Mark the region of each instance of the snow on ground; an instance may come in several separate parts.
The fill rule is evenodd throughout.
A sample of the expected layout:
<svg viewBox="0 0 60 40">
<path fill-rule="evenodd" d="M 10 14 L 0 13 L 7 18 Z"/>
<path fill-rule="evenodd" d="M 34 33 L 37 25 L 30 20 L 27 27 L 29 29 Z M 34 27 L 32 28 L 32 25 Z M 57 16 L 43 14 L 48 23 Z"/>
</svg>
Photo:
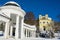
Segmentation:
<svg viewBox="0 0 60 40">
<path fill-rule="evenodd" d="M 54 38 L 50 39 L 46 38 L 29 38 L 17 39 L 12 38 L 6 39 L 5 39 L 2 37 L 0 37 L 0 40 L 60 40 L 60 39 Z"/>
<path fill-rule="evenodd" d="M 42 37 L 36 38 L 29 38 L 17 39 L 12 38 L 6 39 L 1 36 L 0 35 L 0 40 L 60 40 L 60 39 L 57 39 L 60 37 L 60 33 L 58 34 L 59 33 L 55 33 L 55 38 L 40 38 Z"/>
</svg>

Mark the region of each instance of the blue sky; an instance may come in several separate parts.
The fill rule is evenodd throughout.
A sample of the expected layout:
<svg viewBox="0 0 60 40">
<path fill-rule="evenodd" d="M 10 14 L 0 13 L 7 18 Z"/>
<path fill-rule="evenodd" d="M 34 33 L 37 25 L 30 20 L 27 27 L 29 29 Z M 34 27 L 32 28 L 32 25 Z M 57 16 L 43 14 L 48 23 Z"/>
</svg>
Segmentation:
<svg viewBox="0 0 60 40">
<path fill-rule="evenodd" d="M 53 20 L 58 21 L 57 16 L 59 13 L 60 15 L 60 0 L 0 0 L 0 6 L 1 6 L 5 3 L 9 1 L 14 1 L 18 3 L 25 12 L 27 12 L 32 11 L 34 14 L 36 19 L 37 17 L 38 19 L 39 14 L 43 15 L 48 14 L 50 18 L 51 17 Z"/>
</svg>

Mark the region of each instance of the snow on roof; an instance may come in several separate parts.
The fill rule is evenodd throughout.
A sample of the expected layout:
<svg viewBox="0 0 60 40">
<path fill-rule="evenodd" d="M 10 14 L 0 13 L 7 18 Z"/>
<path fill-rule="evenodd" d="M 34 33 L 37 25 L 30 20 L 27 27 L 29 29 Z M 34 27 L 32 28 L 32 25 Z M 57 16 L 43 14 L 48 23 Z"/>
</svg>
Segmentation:
<svg viewBox="0 0 60 40">
<path fill-rule="evenodd" d="M 53 19 L 49 18 L 47 19 L 51 20 Z"/>
<path fill-rule="evenodd" d="M 9 5 L 16 6 L 20 7 L 21 6 L 17 3 L 13 1 L 10 1 L 4 4 L 5 6 Z"/>
</svg>

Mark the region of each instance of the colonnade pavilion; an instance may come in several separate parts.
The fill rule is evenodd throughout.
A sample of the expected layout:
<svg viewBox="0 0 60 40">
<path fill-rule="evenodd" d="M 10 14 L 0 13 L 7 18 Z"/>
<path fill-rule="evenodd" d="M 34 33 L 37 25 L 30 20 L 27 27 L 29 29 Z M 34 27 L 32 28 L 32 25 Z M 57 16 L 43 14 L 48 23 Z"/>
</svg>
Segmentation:
<svg viewBox="0 0 60 40">
<path fill-rule="evenodd" d="M 29 25 L 25 23 L 24 22 L 24 17 L 26 14 L 24 10 L 20 7 L 20 5 L 15 2 L 10 1 L 4 4 L 4 5 L 0 7 L 0 26 L 2 23 L 3 27 L 2 25 L 1 27 L 4 29 L 0 31 L 3 31 L 3 36 L 4 38 L 8 38 L 12 37 L 17 39 L 20 38 L 20 39 L 30 37 L 35 37 L 36 33 L 34 32 L 36 32 L 36 28 L 35 25 Z"/>
</svg>

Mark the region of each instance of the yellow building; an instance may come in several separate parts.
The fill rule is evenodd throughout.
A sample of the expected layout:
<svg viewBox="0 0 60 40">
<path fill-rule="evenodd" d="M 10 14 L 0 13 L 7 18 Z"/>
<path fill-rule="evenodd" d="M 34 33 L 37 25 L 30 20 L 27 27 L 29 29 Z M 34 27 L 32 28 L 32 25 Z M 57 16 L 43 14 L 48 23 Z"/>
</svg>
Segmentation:
<svg viewBox="0 0 60 40">
<path fill-rule="evenodd" d="M 52 29 L 53 23 L 52 25 L 53 22 L 51 18 L 47 16 L 49 15 L 47 13 L 45 16 L 39 15 L 39 31 L 45 31 L 52 30 Z"/>
</svg>

